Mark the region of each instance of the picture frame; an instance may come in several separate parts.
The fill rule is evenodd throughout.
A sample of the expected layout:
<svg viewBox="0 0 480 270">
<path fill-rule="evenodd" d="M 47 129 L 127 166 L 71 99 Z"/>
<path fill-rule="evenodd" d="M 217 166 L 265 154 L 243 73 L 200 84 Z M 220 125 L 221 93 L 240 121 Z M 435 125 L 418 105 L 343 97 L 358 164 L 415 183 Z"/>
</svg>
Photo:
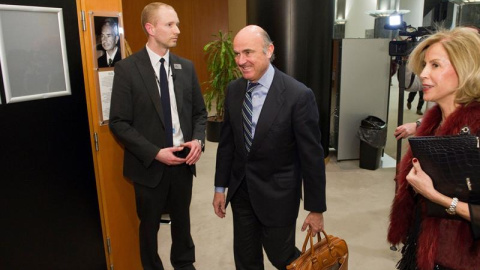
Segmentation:
<svg viewBox="0 0 480 270">
<path fill-rule="evenodd" d="M 6 103 L 21 102 L 70 95 L 71 91 L 68 64 L 62 8 L 10 5 L 0 4 L 0 63 L 2 70 L 4 93 Z"/>
<path fill-rule="evenodd" d="M 108 124 L 109 116 L 111 93 L 113 84 L 114 68 L 115 63 L 125 58 L 125 45 L 122 14 L 119 12 L 105 12 L 89 11 L 90 21 L 90 25 L 92 36 L 92 45 L 93 57 L 92 61 L 95 68 L 96 88 L 99 119 L 100 125 L 104 125 Z"/>
</svg>

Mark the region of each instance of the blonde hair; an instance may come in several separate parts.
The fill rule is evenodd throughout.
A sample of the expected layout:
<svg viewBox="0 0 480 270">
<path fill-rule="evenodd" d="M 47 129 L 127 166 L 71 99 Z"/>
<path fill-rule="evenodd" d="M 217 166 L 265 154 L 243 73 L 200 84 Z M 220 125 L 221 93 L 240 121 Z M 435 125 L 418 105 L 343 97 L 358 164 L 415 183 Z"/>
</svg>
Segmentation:
<svg viewBox="0 0 480 270">
<path fill-rule="evenodd" d="M 145 6 L 141 14 L 141 19 L 142 29 L 148 37 L 148 33 L 145 27 L 145 24 L 148 23 L 155 25 L 159 18 L 158 18 L 156 13 L 154 12 L 163 7 L 173 9 L 173 7 L 167 4 L 160 2 L 153 2 Z"/>
<path fill-rule="evenodd" d="M 459 104 L 467 104 L 473 101 L 480 102 L 480 35 L 470 28 L 464 27 L 458 27 L 451 30 L 441 30 L 433 34 L 421 42 L 411 53 L 409 59 L 408 66 L 415 74 L 420 75 L 425 65 L 425 54 L 427 49 L 432 45 L 436 43 L 440 43 L 446 51 L 451 63 L 457 74 L 459 83 L 456 92 L 455 102 Z"/>
</svg>

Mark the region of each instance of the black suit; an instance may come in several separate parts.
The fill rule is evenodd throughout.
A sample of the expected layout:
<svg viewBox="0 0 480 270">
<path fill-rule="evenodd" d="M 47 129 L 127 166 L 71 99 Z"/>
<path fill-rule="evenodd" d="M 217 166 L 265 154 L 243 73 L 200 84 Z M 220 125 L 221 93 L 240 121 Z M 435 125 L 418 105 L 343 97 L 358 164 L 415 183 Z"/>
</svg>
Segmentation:
<svg viewBox="0 0 480 270">
<path fill-rule="evenodd" d="M 108 67 L 114 67 L 115 63 L 121 60 L 121 53 L 120 48 L 117 48 L 117 49 L 116 53 L 114 57 L 111 65 L 108 64 L 107 56 L 107 52 L 105 50 L 103 54 L 103 55 L 98 58 L 98 66 L 99 68 Z"/>
<path fill-rule="evenodd" d="M 166 212 L 168 208 L 172 222 L 172 254 L 171 259 L 175 269 L 181 269 L 185 266 L 190 268 L 194 260 L 194 246 L 190 234 L 189 207 L 191 198 L 192 178 L 195 173 L 195 166 L 182 165 L 176 166 L 168 166 L 155 160 L 156 156 L 160 149 L 166 147 L 164 123 L 158 85 L 155 76 L 147 51 L 143 50 L 115 64 L 115 74 L 112 92 L 110 116 L 110 127 L 115 136 L 125 146 L 124 159 L 124 175 L 134 182 L 137 205 L 137 212 L 141 221 L 140 230 L 140 244 L 142 260 L 145 269 L 164 269 L 157 253 L 157 235 L 161 214 Z M 192 62 L 174 55 L 170 53 L 170 63 L 174 77 L 174 88 L 180 124 L 185 142 L 197 139 L 204 141 L 205 135 L 206 112 L 204 102 Z"/>
<path fill-rule="evenodd" d="M 234 215 L 235 238 L 243 237 L 262 238 L 263 236 L 251 231 L 267 228 L 288 228 L 283 231 L 278 231 L 279 237 L 286 232 L 290 233 L 294 243 L 295 224 L 298 214 L 301 195 L 302 179 L 304 188 L 304 207 L 306 211 L 322 212 L 326 211 L 325 192 L 325 172 L 323 152 L 320 135 L 318 110 L 313 92 L 304 85 L 275 68 L 274 77 L 258 120 L 252 145 L 249 154 L 245 149 L 243 134 L 242 106 L 248 82 L 243 77 L 231 83 L 228 88 L 225 103 L 225 116 L 218 148 L 215 181 L 216 187 L 228 187 L 226 203 L 231 202 Z M 264 247 L 270 260 L 277 267 L 282 267 L 296 256 L 294 247 L 289 248 L 288 255 L 277 250 L 271 251 L 267 249 L 275 239 L 262 239 L 261 243 Z M 237 253 L 244 253 L 253 248 L 239 239 L 235 239 L 235 247 L 237 269 L 245 269 L 237 264 Z M 263 269 L 263 262 L 261 268 L 255 268 L 261 258 L 239 264 L 253 266 L 247 269 Z M 253 218 L 236 219 L 235 214 L 250 211 Z M 258 244 L 253 251 L 247 256 L 239 256 L 238 261 L 243 260 L 247 257 L 258 256 Z M 285 243 L 292 246 L 292 239 L 287 239 Z M 258 222 L 259 226 L 250 226 L 250 224 Z"/>
</svg>

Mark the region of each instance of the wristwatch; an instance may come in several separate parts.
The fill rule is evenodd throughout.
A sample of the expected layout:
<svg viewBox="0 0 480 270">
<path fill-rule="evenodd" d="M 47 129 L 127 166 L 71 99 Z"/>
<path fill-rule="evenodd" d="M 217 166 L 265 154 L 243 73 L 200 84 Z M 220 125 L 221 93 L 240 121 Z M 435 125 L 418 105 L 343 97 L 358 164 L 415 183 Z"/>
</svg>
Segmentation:
<svg viewBox="0 0 480 270">
<path fill-rule="evenodd" d="M 418 128 L 421 124 L 422 118 L 421 118 L 417 120 L 416 123 L 416 127 Z"/>
<path fill-rule="evenodd" d="M 454 197 L 452 200 L 451 204 L 450 204 L 449 208 L 445 209 L 446 212 L 451 215 L 455 215 L 456 213 L 456 207 L 458 203 L 458 198 Z"/>
<path fill-rule="evenodd" d="M 198 139 L 194 139 L 200 144 L 202 151 L 204 151 L 205 146 L 202 140 Z"/>
</svg>

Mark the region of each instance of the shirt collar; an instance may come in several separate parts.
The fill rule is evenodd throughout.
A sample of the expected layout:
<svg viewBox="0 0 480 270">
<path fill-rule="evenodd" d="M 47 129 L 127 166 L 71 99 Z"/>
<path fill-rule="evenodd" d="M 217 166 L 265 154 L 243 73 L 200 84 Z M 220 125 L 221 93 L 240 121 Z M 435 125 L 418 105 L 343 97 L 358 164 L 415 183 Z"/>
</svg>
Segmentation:
<svg viewBox="0 0 480 270">
<path fill-rule="evenodd" d="M 119 47 L 115 46 L 113 54 L 111 55 L 107 52 L 106 51 L 107 56 L 107 60 L 112 59 L 113 61 L 117 52 L 118 48 Z"/>
<path fill-rule="evenodd" d="M 268 68 L 264 75 L 258 80 L 258 83 L 267 89 L 269 89 L 273 81 L 274 74 L 275 72 L 273 67 L 271 63 L 270 63 Z"/>
<path fill-rule="evenodd" d="M 168 67 L 169 65 L 169 49 L 163 57 L 157 54 L 146 45 L 146 49 L 150 59 L 151 63 L 154 68 L 159 67 L 160 63 L 160 59 L 163 58 L 165 59 L 165 66 Z"/>
</svg>

